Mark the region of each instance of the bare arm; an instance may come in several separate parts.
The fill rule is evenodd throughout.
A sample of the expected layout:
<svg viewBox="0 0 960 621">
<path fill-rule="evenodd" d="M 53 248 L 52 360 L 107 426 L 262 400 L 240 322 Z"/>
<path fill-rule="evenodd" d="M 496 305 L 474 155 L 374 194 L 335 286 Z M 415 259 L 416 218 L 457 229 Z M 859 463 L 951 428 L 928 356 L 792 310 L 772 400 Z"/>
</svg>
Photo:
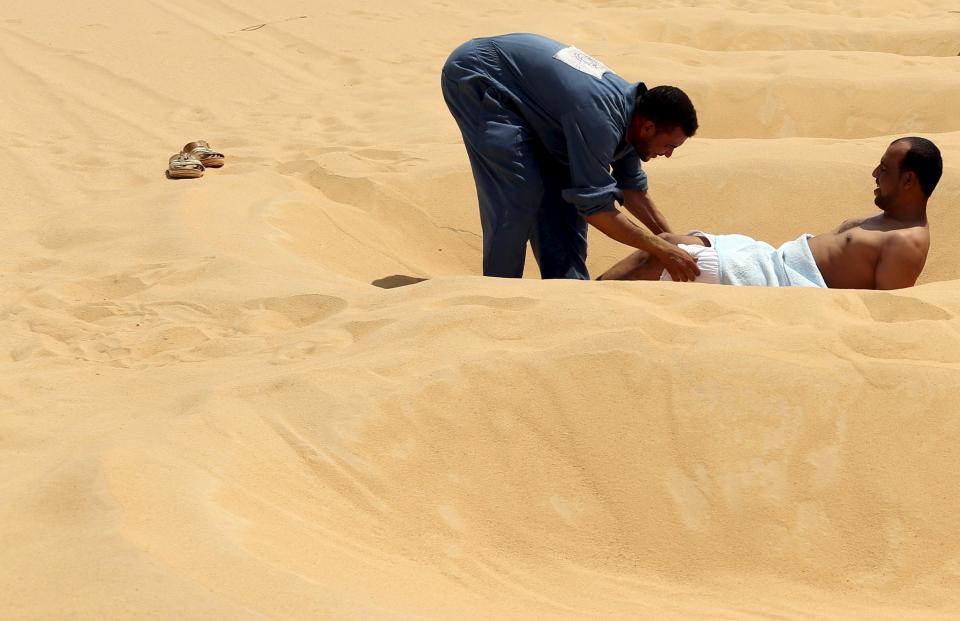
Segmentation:
<svg viewBox="0 0 960 621">
<path fill-rule="evenodd" d="M 637 218 L 655 234 L 659 234 L 665 232 L 670 233 L 672 231 L 663 214 L 658 210 L 647 192 L 636 190 L 627 189 L 623 190 L 624 198 L 624 207 Z"/>
<path fill-rule="evenodd" d="M 638 249 L 647 251 L 659 259 L 675 281 L 693 281 L 700 272 L 695 260 L 687 253 L 681 249 L 639 227 L 623 214 L 617 210 L 599 212 L 586 217 L 587 222 L 612 239 Z"/>
<path fill-rule="evenodd" d="M 926 257 L 924 251 L 917 242 L 901 235 L 891 235 L 884 243 L 876 269 L 875 278 L 876 289 L 883 290 L 906 288 L 914 285 L 924 266 Z"/>
</svg>

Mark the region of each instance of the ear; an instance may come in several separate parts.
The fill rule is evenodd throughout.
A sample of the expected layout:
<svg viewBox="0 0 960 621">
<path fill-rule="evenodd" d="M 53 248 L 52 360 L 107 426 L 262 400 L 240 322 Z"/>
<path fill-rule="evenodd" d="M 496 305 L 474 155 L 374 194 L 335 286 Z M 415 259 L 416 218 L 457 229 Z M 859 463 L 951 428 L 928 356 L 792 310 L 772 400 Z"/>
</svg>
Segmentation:
<svg viewBox="0 0 960 621">
<path fill-rule="evenodd" d="M 645 138 L 652 138 L 657 132 L 657 128 L 654 122 L 646 119 L 641 121 L 640 128 L 639 127 L 641 135 Z"/>
<path fill-rule="evenodd" d="M 913 171 L 907 171 L 901 174 L 901 181 L 903 189 L 908 189 L 916 185 L 918 182 L 916 175 Z"/>
</svg>

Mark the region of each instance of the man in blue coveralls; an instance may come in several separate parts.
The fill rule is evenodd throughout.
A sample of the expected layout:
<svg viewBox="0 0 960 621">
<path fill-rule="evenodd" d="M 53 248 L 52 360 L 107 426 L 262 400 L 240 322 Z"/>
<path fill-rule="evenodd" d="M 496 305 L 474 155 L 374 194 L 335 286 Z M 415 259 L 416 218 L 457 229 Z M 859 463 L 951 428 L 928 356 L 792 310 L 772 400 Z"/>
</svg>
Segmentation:
<svg viewBox="0 0 960 621">
<path fill-rule="evenodd" d="M 476 183 L 483 236 L 483 274 L 488 276 L 522 277 L 528 239 L 543 277 L 589 279 L 586 264 L 588 223 L 619 242 L 647 251 L 660 260 L 676 282 L 692 280 L 700 273 L 691 255 L 656 236 L 671 229 L 647 194 L 647 178 L 639 163 L 661 155 L 669 157 L 698 127 L 695 109 L 686 94 L 676 87 L 660 86 L 648 90 L 643 83 L 630 84 L 596 59 L 572 47 L 535 34 L 512 34 L 472 40 L 455 49 L 444 66 L 441 81 L 444 98 L 462 133 Z M 654 233 L 637 226 L 615 207 L 618 201 Z"/>
</svg>

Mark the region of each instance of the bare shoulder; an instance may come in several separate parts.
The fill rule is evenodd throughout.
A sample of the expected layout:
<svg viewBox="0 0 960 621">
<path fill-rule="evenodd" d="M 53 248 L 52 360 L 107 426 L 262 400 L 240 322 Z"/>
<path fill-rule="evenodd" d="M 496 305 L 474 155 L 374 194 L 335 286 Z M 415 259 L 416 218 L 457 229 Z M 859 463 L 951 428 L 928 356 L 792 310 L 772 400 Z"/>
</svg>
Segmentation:
<svg viewBox="0 0 960 621">
<path fill-rule="evenodd" d="M 922 261 L 926 256 L 929 249 L 929 232 L 927 227 L 911 227 L 884 232 L 883 251 L 885 255 L 890 254 L 890 258 L 898 258 L 902 260 L 918 259 Z"/>
<path fill-rule="evenodd" d="M 913 286 L 924 267 L 929 247 L 929 237 L 926 227 L 920 227 L 924 230 L 915 230 L 919 227 L 912 227 L 903 229 L 894 230 L 883 233 L 883 242 L 881 248 L 881 253 L 876 272 L 876 289 L 896 289 Z"/>
</svg>

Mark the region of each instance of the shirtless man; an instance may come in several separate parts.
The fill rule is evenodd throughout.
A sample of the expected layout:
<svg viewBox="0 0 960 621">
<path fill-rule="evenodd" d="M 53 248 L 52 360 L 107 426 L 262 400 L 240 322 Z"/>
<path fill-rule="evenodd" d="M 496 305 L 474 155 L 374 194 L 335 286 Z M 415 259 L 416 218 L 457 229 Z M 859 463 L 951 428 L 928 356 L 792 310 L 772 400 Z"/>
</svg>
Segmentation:
<svg viewBox="0 0 960 621">
<path fill-rule="evenodd" d="M 845 221 L 835 231 L 815 236 L 803 236 L 776 249 L 769 245 L 740 235 L 686 235 L 661 234 L 662 238 L 676 244 L 697 258 L 702 274 L 695 281 L 725 284 L 764 286 L 805 286 L 860 289 L 897 289 L 914 285 L 924 266 L 930 242 L 926 211 L 927 202 L 942 175 L 942 160 L 939 150 L 930 140 L 917 137 L 905 137 L 892 142 L 871 175 L 875 178 L 874 203 L 883 213 Z M 638 250 L 600 276 L 600 280 L 669 280 L 657 258 Z"/>
</svg>

